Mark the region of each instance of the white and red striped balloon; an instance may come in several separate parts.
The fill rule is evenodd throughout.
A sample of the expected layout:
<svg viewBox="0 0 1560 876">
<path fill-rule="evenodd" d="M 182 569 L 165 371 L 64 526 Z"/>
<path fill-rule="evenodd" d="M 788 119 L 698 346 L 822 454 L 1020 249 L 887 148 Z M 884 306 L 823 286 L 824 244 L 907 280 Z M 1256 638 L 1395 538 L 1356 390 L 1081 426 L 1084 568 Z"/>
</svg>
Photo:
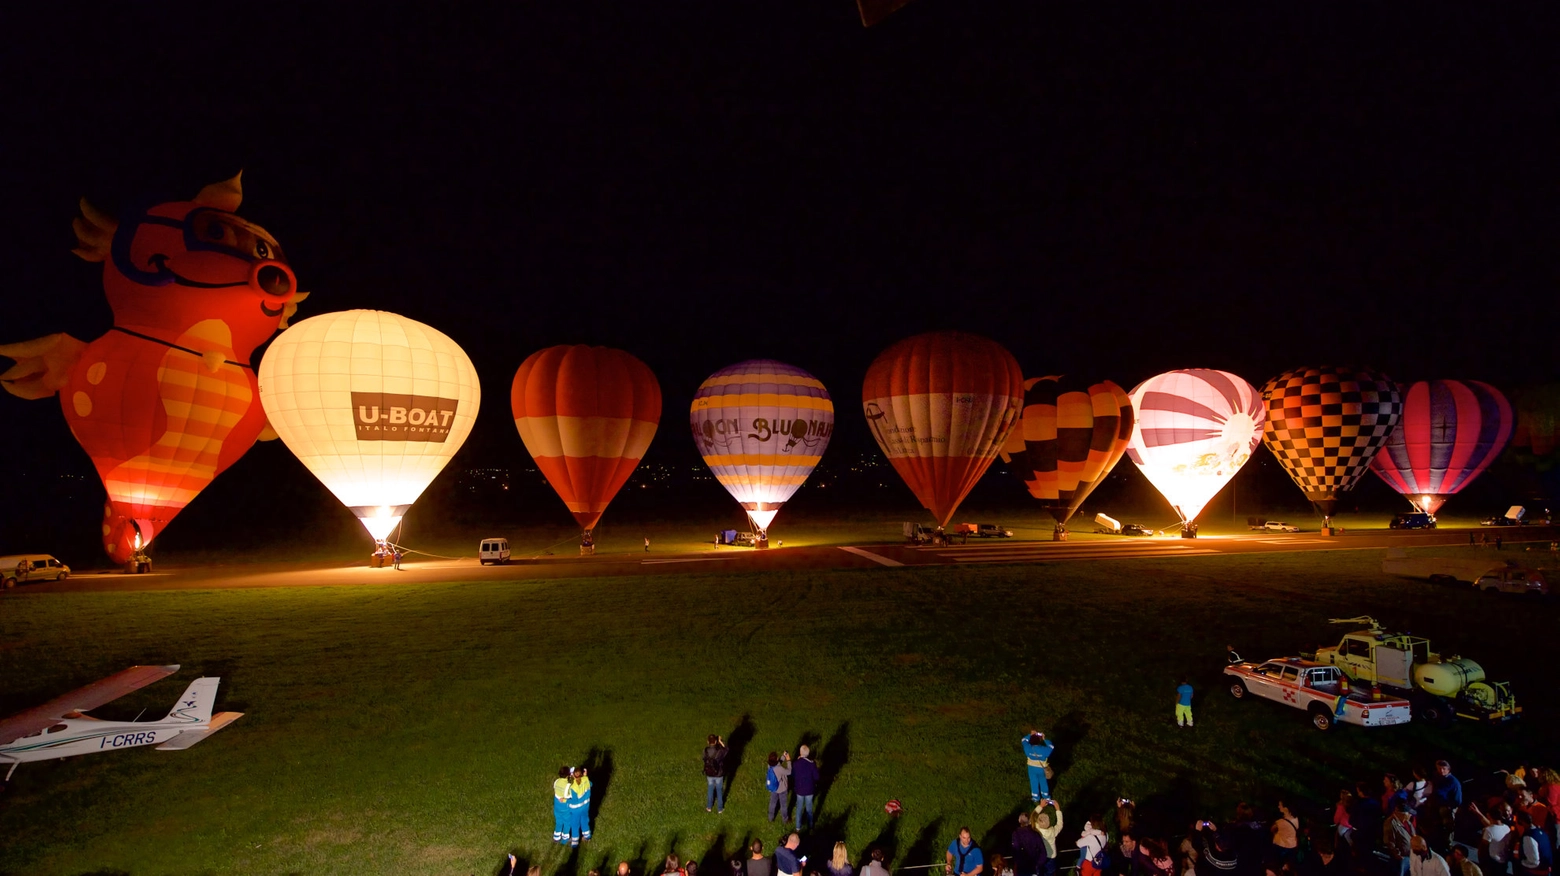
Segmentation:
<svg viewBox="0 0 1560 876">
<path fill-rule="evenodd" d="M 1170 503 L 1184 522 L 1189 524 L 1242 467 L 1260 443 L 1266 416 L 1262 395 L 1255 387 L 1232 373 L 1208 369 L 1187 369 L 1163 373 L 1142 382 L 1130 392 L 1136 419 L 1127 453 L 1130 459 Z"/>
</svg>

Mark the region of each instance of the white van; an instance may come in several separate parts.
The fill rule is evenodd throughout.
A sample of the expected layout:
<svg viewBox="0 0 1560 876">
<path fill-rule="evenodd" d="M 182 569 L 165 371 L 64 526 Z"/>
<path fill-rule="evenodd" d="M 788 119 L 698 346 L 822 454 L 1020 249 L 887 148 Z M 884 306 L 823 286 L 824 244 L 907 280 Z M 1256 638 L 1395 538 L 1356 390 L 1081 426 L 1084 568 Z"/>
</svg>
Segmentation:
<svg viewBox="0 0 1560 876">
<path fill-rule="evenodd" d="M 510 561 L 511 552 L 506 538 L 490 537 L 482 540 L 479 546 L 479 563 L 485 565 L 489 563 L 506 564 Z"/>
<path fill-rule="evenodd" d="M 51 555 L 41 554 L 0 556 L 0 579 L 3 579 L 3 588 L 9 589 L 20 583 L 43 581 L 58 581 L 69 577 L 71 569 Z"/>
</svg>

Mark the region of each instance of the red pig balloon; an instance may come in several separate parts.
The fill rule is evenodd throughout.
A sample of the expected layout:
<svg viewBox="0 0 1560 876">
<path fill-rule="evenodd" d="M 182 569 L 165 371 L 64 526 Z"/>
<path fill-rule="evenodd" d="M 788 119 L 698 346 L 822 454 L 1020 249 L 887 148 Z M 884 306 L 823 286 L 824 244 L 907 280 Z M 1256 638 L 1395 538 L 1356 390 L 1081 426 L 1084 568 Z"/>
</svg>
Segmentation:
<svg viewBox="0 0 1560 876">
<path fill-rule="evenodd" d="M 286 322 L 302 298 L 294 274 L 272 235 L 234 214 L 242 199 L 239 177 L 204 188 L 193 200 L 158 204 L 115 220 L 83 200 L 74 227 L 79 244 L 73 252 L 84 260 L 104 263 L 103 284 L 115 318 L 112 330 L 87 344 L 62 333 L 0 347 L 0 354 L 17 360 L 0 378 L 5 390 L 26 399 L 58 394 L 70 429 L 92 460 L 108 493 L 101 537 L 112 560 L 123 564 L 154 539 L 205 486 L 243 455 L 267 429 L 250 355 Z"/>
</svg>

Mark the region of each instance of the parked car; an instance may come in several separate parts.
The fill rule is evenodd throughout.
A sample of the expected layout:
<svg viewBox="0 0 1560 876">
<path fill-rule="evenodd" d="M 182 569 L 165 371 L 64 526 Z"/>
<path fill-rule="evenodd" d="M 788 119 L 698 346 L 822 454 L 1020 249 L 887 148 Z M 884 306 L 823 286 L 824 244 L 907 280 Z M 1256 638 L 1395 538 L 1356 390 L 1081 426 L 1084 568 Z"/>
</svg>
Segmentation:
<svg viewBox="0 0 1560 876">
<path fill-rule="evenodd" d="M 1389 524 L 1390 529 L 1436 529 L 1436 519 L 1427 513 L 1419 512 L 1405 512 L 1395 516 Z"/>
<path fill-rule="evenodd" d="M 490 537 L 482 540 L 479 546 L 479 563 L 485 565 L 490 563 L 501 564 L 506 564 L 510 561 L 511 553 L 507 539 L 498 537 Z"/>
<path fill-rule="evenodd" d="M 1151 536 L 1155 533 L 1146 527 L 1133 523 L 1124 523 L 1120 530 L 1120 535 L 1133 536 Z"/>
<path fill-rule="evenodd" d="M 69 577 L 71 571 L 69 567 L 51 555 L 43 554 L 0 556 L 0 586 L 8 590 L 18 584 L 39 581 L 59 581 Z"/>
<path fill-rule="evenodd" d="M 1479 577 L 1474 583 L 1474 587 L 1485 593 L 1509 593 L 1549 596 L 1549 587 L 1542 570 L 1513 566 L 1491 569 Z"/>
<path fill-rule="evenodd" d="M 1505 516 L 1495 516 L 1480 520 L 1480 525 L 1485 526 L 1515 526 L 1520 525 L 1521 520 Z"/>
<path fill-rule="evenodd" d="M 1298 526 L 1288 524 L 1281 521 L 1274 521 L 1270 520 L 1265 522 L 1262 528 L 1267 531 L 1271 531 L 1287 533 L 1298 533 L 1300 530 Z"/>
<path fill-rule="evenodd" d="M 1012 530 L 1003 528 L 1001 525 L 987 524 L 979 524 L 976 535 L 981 538 L 1010 538 L 1014 536 Z"/>
</svg>

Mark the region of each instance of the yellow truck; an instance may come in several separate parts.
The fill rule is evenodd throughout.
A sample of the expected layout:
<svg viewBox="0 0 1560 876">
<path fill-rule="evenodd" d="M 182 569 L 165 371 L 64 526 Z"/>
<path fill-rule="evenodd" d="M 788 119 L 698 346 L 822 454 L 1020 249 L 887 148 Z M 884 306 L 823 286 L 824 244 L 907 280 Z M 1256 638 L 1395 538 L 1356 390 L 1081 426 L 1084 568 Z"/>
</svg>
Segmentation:
<svg viewBox="0 0 1560 876">
<path fill-rule="evenodd" d="M 1444 725 L 1459 717 L 1496 724 L 1516 718 L 1521 712 L 1508 682 L 1489 682 L 1483 668 L 1472 660 L 1455 655 L 1443 656 L 1431 650 L 1429 639 L 1388 631 L 1372 617 L 1365 616 L 1330 620 L 1336 624 L 1368 625 L 1345 634 L 1336 646 L 1318 649 L 1313 658 L 1316 663 L 1339 666 L 1354 685 L 1369 687 L 1375 685 L 1390 695 L 1404 697 L 1413 704 L 1416 719 Z"/>
</svg>

